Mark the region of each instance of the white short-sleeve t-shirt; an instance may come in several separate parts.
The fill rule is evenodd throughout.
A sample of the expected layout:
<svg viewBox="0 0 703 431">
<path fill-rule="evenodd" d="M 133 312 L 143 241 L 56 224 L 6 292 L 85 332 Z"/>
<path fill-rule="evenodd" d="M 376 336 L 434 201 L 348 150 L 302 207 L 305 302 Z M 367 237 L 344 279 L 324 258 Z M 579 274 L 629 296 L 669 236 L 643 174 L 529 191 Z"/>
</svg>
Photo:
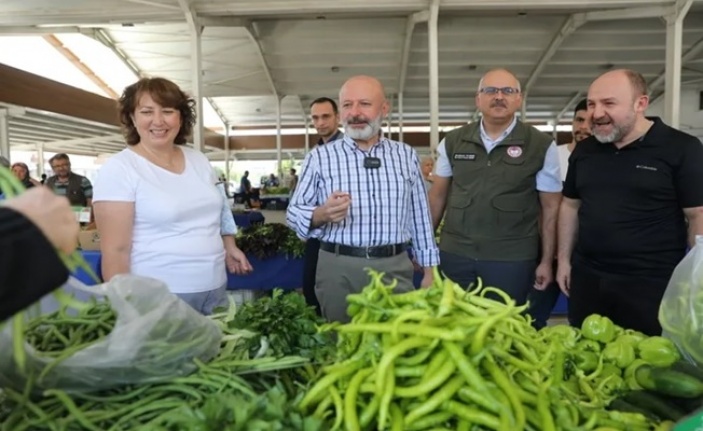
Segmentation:
<svg viewBox="0 0 703 431">
<path fill-rule="evenodd" d="M 183 173 L 175 174 L 157 166 L 128 148 L 110 158 L 99 171 L 94 187 L 94 202 L 109 201 L 134 202 L 135 208 L 131 262 L 131 273 L 163 280 L 173 293 L 194 293 L 213 290 L 226 284 L 225 254 L 220 232 L 221 221 L 222 199 L 215 185 L 216 177 L 206 157 L 201 153 L 180 145 L 185 157 L 185 168 Z"/>
</svg>

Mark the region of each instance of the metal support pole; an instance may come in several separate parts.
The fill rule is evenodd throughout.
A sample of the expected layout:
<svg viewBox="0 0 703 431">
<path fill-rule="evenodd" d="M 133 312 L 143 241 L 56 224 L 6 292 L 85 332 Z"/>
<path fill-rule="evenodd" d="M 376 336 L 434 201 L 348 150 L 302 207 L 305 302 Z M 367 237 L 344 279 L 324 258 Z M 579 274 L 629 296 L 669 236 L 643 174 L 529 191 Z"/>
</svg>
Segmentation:
<svg viewBox="0 0 703 431">
<path fill-rule="evenodd" d="M 389 101 L 389 110 L 387 118 L 387 137 L 388 139 L 392 139 L 392 121 L 394 105 L 394 95 L 391 95 Z"/>
<path fill-rule="evenodd" d="M 10 151 L 9 132 L 9 115 L 7 109 L 0 109 L 0 155 L 4 156 L 8 161 L 11 161 Z"/>
<path fill-rule="evenodd" d="M 230 178 L 230 159 L 231 155 L 230 140 L 230 125 L 227 123 L 224 124 L 225 129 L 224 138 L 225 162 L 225 173 L 226 181 L 229 182 Z"/>
<path fill-rule="evenodd" d="M 44 157 L 44 143 L 39 142 L 41 143 L 37 143 L 37 173 L 40 178 L 43 173 L 44 173 L 44 166 L 45 162 Z"/>
<path fill-rule="evenodd" d="M 520 120 L 524 123 L 526 123 L 527 119 L 527 100 L 528 94 L 524 93 L 526 94 L 523 94 L 523 98 L 521 107 Z"/>
<path fill-rule="evenodd" d="M 681 84 L 682 50 L 682 42 L 683 20 L 691 6 L 692 0 L 679 0 L 674 7 L 672 13 L 665 17 L 667 25 L 666 32 L 666 52 L 665 75 L 665 101 L 664 114 L 665 122 L 672 127 L 678 128 L 680 124 L 680 106 Z"/>
<path fill-rule="evenodd" d="M 196 122 L 193 129 L 193 142 L 194 148 L 198 151 L 202 151 L 204 142 L 203 109 L 204 98 L 202 96 L 202 43 L 201 36 L 203 28 L 198 19 L 197 14 L 188 0 L 178 0 L 179 5 L 184 13 L 189 31 L 191 50 L 190 60 L 191 68 L 191 96 L 195 101 Z"/>
<path fill-rule="evenodd" d="M 430 109 L 430 147 L 433 157 L 439 142 L 439 78 L 438 55 L 438 24 L 439 0 L 432 0 L 428 22 L 428 38 L 429 60 L 429 87 Z"/>
<path fill-rule="evenodd" d="M 403 101 L 403 93 L 399 93 L 398 96 L 398 126 L 399 132 L 398 141 L 400 142 L 404 142 L 403 139 L 403 112 L 404 108 Z"/>
<path fill-rule="evenodd" d="M 304 153 L 307 155 L 310 150 L 310 136 L 309 131 L 310 123 L 307 115 L 304 113 L 305 134 L 305 142 Z"/>
<path fill-rule="evenodd" d="M 281 133 L 282 125 L 281 121 L 282 119 L 282 97 L 277 97 L 276 114 L 276 124 L 277 132 L 276 139 L 277 161 L 277 170 L 279 177 L 282 175 L 282 137 Z"/>
</svg>

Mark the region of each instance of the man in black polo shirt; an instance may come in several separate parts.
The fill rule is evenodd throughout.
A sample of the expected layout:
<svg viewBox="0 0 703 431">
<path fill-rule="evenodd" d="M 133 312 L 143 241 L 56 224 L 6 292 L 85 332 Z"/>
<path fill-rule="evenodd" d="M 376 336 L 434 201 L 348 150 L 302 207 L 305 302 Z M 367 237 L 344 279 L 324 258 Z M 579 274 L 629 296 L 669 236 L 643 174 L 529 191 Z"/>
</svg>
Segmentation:
<svg viewBox="0 0 703 431">
<path fill-rule="evenodd" d="M 336 102 L 330 98 L 324 97 L 313 100 L 310 106 L 312 122 L 319 136 L 317 146 L 343 138 L 343 133 L 338 129 L 339 121 L 338 108 Z M 316 273 L 320 244 L 319 240 L 315 238 L 310 238 L 306 240 L 306 248 L 304 258 L 303 285 L 303 292 L 307 304 L 314 307 L 319 315 L 321 315 L 321 309 L 315 293 Z"/>
<path fill-rule="evenodd" d="M 647 118 L 644 114 L 649 102 L 645 80 L 639 73 L 629 70 L 615 70 L 603 74 L 590 85 L 588 96 L 588 108 L 593 136 L 579 143 L 571 156 L 559 215 L 558 280 L 561 289 L 569 296 L 569 320 L 572 325 L 580 326 L 584 318 L 593 313 L 609 316 L 616 324 L 652 335 L 662 333 L 657 317 L 661 299 L 674 268 L 685 255 L 687 244 L 693 244 L 695 235 L 703 233 L 703 146 L 697 138 L 665 125 L 659 118 Z"/>
</svg>

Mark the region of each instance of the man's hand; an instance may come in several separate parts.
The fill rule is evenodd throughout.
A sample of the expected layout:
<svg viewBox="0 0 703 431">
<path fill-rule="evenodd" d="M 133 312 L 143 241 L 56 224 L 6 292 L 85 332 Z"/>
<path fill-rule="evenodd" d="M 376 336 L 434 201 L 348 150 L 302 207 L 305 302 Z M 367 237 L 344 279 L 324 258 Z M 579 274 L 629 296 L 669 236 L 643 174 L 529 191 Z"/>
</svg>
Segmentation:
<svg viewBox="0 0 703 431">
<path fill-rule="evenodd" d="M 564 295 L 568 297 L 570 292 L 571 282 L 571 265 L 569 262 L 565 262 L 559 261 L 557 271 L 557 282 L 560 288 Z"/>
<path fill-rule="evenodd" d="M 432 267 L 426 267 L 422 270 L 424 270 L 424 275 L 420 285 L 421 288 L 428 288 L 432 286 L 434 281 L 434 275 Z"/>
<path fill-rule="evenodd" d="M 253 269 L 246 256 L 238 247 L 228 247 L 226 250 L 226 264 L 228 271 L 234 274 L 241 275 L 245 275 L 251 273 Z"/>
<path fill-rule="evenodd" d="M 535 289 L 541 291 L 546 289 L 549 284 L 553 281 L 553 268 L 551 262 L 545 263 L 540 263 L 536 269 L 535 275 L 536 275 L 534 286 Z"/>
<path fill-rule="evenodd" d="M 351 203 L 351 199 L 349 194 L 345 192 L 335 191 L 330 195 L 325 203 L 315 210 L 320 212 L 320 218 L 323 223 L 338 223 L 346 218 Z"/>
</svg>

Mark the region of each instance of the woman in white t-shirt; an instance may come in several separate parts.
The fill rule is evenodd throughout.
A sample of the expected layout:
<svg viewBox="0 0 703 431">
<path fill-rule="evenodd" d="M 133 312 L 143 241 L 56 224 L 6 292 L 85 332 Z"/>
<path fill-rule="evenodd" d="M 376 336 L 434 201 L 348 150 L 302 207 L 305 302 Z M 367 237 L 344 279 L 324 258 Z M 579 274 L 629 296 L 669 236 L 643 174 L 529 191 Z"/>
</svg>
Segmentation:
<svg viewBox="0 0 703 431">
<path fill-rule="evenodd" d="M 128 147 L 108 160 L 99 171 L 94 187 L 93 202 L 96 222 L 101 235 L 102 267 L 103 279 L 108 280 L 117 274 L 130 273 L 154 278 L 165 282 L 171 291 L 202 313 L 209 314 L 215 306 L 226 305 L 226 268 L 235 273 L 244 274 L 253 270 L 243 252 L 237 248 L 233 236 L 220 231 L 225 201 L 216 186 L 217 178 L 207 158 L 201 153 L 184 146 L 194 124 L 194 102 L 173 82 L 160 78 L 144 78 L 126 88 L 120 100 L 120 118 L 124 128 Z"/>
</svg>

